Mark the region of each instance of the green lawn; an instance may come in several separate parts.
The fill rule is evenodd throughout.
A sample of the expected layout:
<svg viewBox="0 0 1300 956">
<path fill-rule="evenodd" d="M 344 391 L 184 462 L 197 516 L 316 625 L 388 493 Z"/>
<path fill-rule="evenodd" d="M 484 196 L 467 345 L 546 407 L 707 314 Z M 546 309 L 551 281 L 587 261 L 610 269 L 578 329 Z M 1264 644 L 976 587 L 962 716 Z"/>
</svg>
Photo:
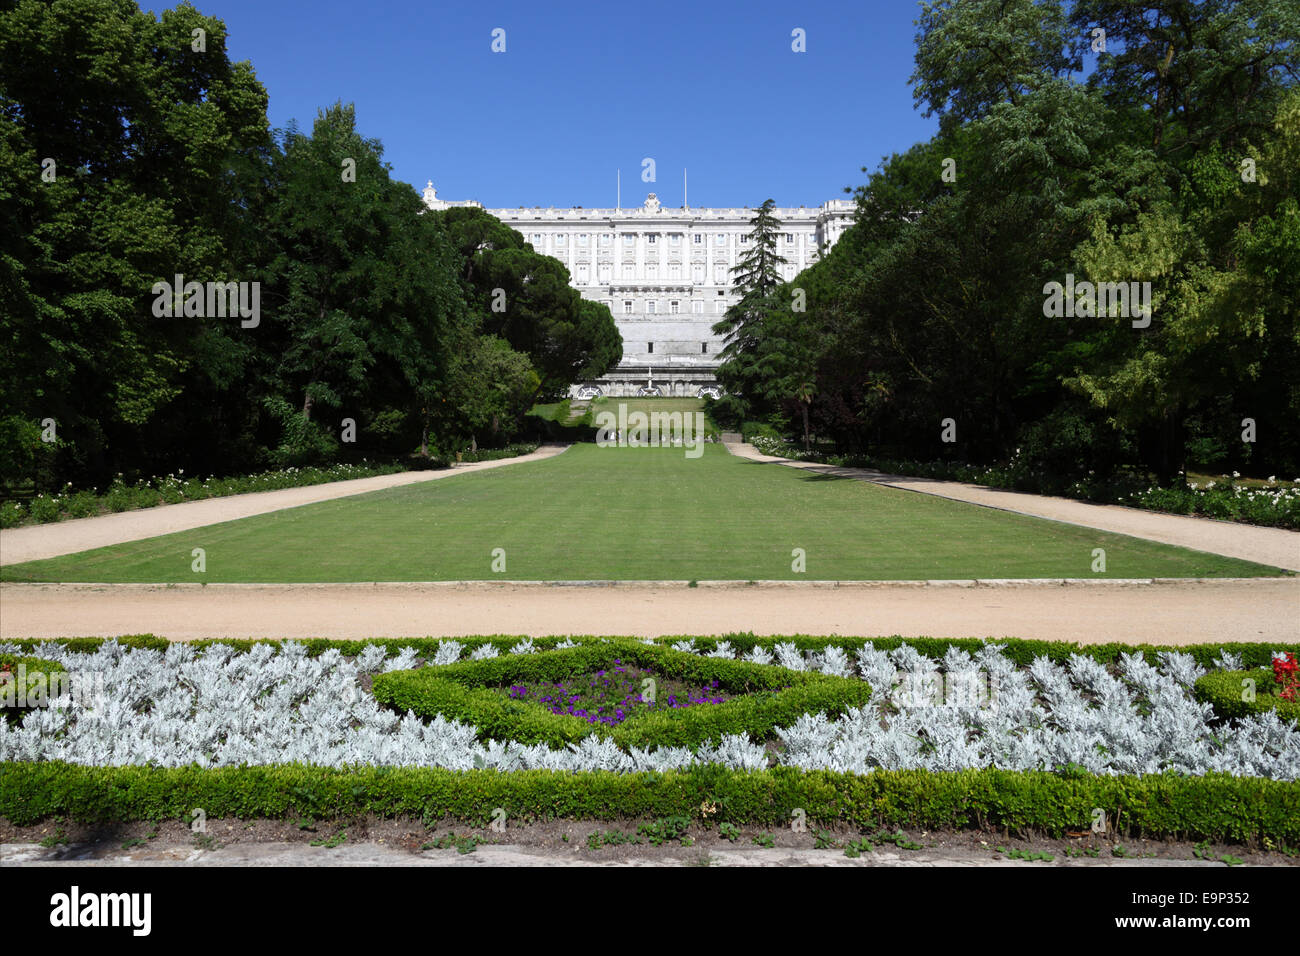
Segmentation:
<svg viewBox="0 0 1300 956">
<path fill-rule="evenodd" d="M 688 459 L 680 448 L 604 448 L 582 443 L 557 457 L 321 503 L 63 557 L 3 568 L 4 580 L 123 582 L 303 582 L 489 579 L 548 580 L 601 579 L 888 579 L 1092 577 L 1093 548 L 1104 548 L 1110 577 L 1253 576 L 1280 573 L 1260 565 L 870 484 L 735 458 L 718 445 L 708 445 L 702 458 Z M 793 548 L 806 550 L 806 574 L 791 572 Z M 191 550 L 206 550 L 206 574 L 191 571 Z M 506 573 L 492 573 L 492 551 L 505 549 Z"/>
<path fill-rule="evenodd" d="M 671 413 L 675 412 L 690 413 L 704 410 L 704 400 L 691 397 L 602 397 L 592 400 L 591 405 L 593 412 L 609 411 L 617 414 L 619 404 L 627 405 L 629 413 L 634 411 Z"/>
</svg>

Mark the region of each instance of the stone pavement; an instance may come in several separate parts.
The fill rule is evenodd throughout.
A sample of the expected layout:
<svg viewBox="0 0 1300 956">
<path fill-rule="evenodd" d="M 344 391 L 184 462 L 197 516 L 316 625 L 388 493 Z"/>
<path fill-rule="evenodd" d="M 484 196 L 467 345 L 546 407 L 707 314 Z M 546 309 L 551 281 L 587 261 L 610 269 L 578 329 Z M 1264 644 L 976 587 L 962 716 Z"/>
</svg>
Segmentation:
<svg viewBox="0 0 1300 956">
<path fill-rule="evenodd" d="M 1162 858 L 1118 858 L 1110 856 L 1068 858 L 1058 852 L 1053 861 L 1021 861 L 972 850 L 929 848 L 917 851 L 901 851 L 885 846 L 851 859 L 838 849 L 731 847 L 674 847 L 669 854 L 632 854 L 620 860 L 574 850 L 508 845 L 477 847 L 473 852 L 462 854 L 450 849 L 414 852 L 374 842 L 346 843 L 333 848 L 286 842 L 237 844 L 206 850 L 184 845 L 119 849 L 117 845 L 63 846 L 47 850 L 38 844 L 0 844 L 0 866 L 130 867 L 135 866 L 389 866 L 534 867 L 674 867 L 685 866 L 764 867 L 816 866 L 823 867 L 926 867 L 949 866 L 982 867 L 1069 866 L 1141 868 L 1187 866 L 1226 868 L 1221 862 Z"/>
</svg>

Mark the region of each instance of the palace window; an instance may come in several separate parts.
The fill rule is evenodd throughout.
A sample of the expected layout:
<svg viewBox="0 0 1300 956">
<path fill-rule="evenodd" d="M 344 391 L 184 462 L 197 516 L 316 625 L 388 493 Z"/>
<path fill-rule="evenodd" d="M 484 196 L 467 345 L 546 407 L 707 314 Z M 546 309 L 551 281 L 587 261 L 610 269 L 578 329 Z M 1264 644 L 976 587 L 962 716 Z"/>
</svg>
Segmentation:
<svg viewBox="0 0 1300 956">
<path fill-rule="evenodd" d="M 705 266 L 702 264 L 694 264 L 692 270 L 693 281 L 702 284 L 705 280 Z"/>
<path fill-rule="evenodd" d="M 704 310 L 704 302 L 699 300 L 692 302 L 692 314 L 703 314 Z"/>
<path fill-rule="evenodd" d="M 623 314 L 628 315 L 633 314 L 633 302 L 630 300 L 623 300 Z"/>
<path fill-rule="evenodd" d="M 715 265 L 715 269 L 714 271 L 716 284 L 725 284 L 726 280 L 726 265 L 720 263 Z"/>
<path fill-rule="evenodd" d="M 787 233 L 785 235 L 785 242 L 789 244 L 794 242 L 794 238 L 793 234 Z"/>
<path fill-rule="evenodd" d="M 649 300 L 646 304 L 646 308 L 647 314 L 657 314 L 657 302 L 654 300 Z"/>
<path fill-rule="evenodd" d="M 693 235 L 693 242 L 697 245 L 701 245 L 703 241 L 703 235 L 698 233 Z"/>
<path fill-rule="evenodd" d="M 715 301 L 715 314 L 721 314 L 725 312 L 725 301 Z"/>
<path fill-rule="evenodd" d="M 585 264 L 579 264 L 577 268 L 578 274 L 578 284 L 586 285 L 588 281 L 588 266 Z"/>
<path fill-rule="evenodd" d="M 610 234 L 606 233 L 602 233 L 600 236 L 600 245 L 605 246 L 609 245 L 611 240 Z"/>
<path fill-rule="evenodd" d="M 678 263 L 669 264 L 669 278 L 672 280 L 680 280 L 681 276 L 681 265 Z"/>
<path fill-rule="evenodd" d="M 676 246 L 680 245 L 681 235 L 674 233 L 669 236 L 671 245 Z"/>
<path fill-rule="evenodd" d="M 707 354 L 708 349 L 707 348 L 707 342 L 701 344 L 701 354 Z"/>
<path fill-rule="evenodd" d="M 555 240 L 557 245 L 562 245 L 566 243 L 567 236 L 563 233 L 559 233 L 555 235 Z"/>
<path fill-rule="evenodd" d="M 647 239 L 649 244 L 656 244 L 658 236 L 657 234 L 648 234 Z"/>
<path fill-rule="evenodd" d="M 632 246 L 634 243 L 635 235 L 631 233 L 624 233 L 624 242 L 625 246 Z"/>
<path fill-rule="evenodd" d="M 658 263 L 648 263 L 646 267 L 648 279 L 658 279 Z"/>
<path fill-rule="evenodd" d="M 749 235 L 741 235 L 740 240 L 740 244 L 748 244 Z"/>
<path fill-rule="evenodd" d="M 599 265 L 598 270 L 599 278 L 602 283 L 610 281 L 611 277 L 611 266 L 606 263 Z"/>
<path fill-rule="evenodd" d="M 654 342 L 647 342 L 647 354 L 653 354 L 654 348 Z"/>
<path fill-rule="evenodd" d="M 679 314 L 679 301 L 675 300 L 670 300 L 670 314 Z"/>
<path fill-rule="evenodd" d="M 726 234 L 716 234 L 715 245 L 720 246 L 725 245 L 726 239 Z"/>
<path fill-rule="evenodd" d="M 625 281 L 634 279 L 634 272 L 635 268 L 633 264 L 628 263 L 623 265 L 623 278 Z"/>
<path fill-rule="evenodd" d="M 583 233 L 578 236 L 579 245 L 584 246 L 588 246 L 588 234 Z"/>
</svg>

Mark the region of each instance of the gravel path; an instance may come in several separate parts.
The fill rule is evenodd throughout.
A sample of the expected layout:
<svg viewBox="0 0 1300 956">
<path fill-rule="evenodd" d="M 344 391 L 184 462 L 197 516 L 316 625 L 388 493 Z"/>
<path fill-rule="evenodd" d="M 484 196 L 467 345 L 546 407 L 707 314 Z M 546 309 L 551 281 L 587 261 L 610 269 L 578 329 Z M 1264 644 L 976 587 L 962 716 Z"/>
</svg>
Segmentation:
<svg viewBox="0 0 1300 956">
<path fill-rule="evenodd" d="M 713 635 L 750 631 L 762 635 L 819 634 L 866 636 L 1003 637 L 1181 645 L 1246 641 L 1295 642 L 1300 614 L 1300 578 L 1196 581 L 1040 583 L 904 582 L 818 586 L 813 582 L 747 585 L 629 585 L 594 587 L 498 582 L 459 584 L 181 585 L 6 584 L 0 587 L 0 639 L 154 634 L 180 640 L 215 637 L 323 637 L 607 634 L 636 636 Z"/>
<path fill-rule="evenodd" d="M 1235 580 L 971 582 L 762 582 L 756 586 L 710 581 L 692 589 L 679 582 L 631 582 L 586 586 L 507 582 L 296 585 L 110 585 L 0 584 L 0 639 L 152 633 L 179 640 L 209 637 L 313 637 L 614 634 L 635 636 L 706 635 L 748 631 L 764 635 L 812 634 L 1030 638 L 1101 642 L 1181 644 L 1235 641 L 1296 641 L 1300 612 L 1300 579 Z M 1029 495 L 949 482 L 928 481 L 771 458 L 733 440 L 726 446 L 740 457 L 785 464 L 1300 570 L 1300 533 Z M 349 495 L 550 457 L 565 446 L 545 446 L 529 456 L 459 466 L 453 470 L 408 473 L 203 501 L 0 532 L 0 563 L 14 563 L 128 541 Z"/>
<path fill-rule="evenodd" d="M 15 564 L 127 542 L 333 499 L 548 458 L 563 452 L 568 445 L 545 445 L 525 456 L 457 465 L 449 469 L 406 472 L 278 490 L 222 497 L 0 531 L 0 565 Z"/>
<path fill-rule="evenodd" d="M 749 444 L 723 440 L 731 454 L 754 461 L 786 465 L 828 475 L 858 479 L 905 490 L 934 495 L 984 506 L 1136 537 L 1255 562 L 1300 572 L 1300 532 L 1187 516 L 1174 515 L 1114 505 L 1105 505 L 955 482 L 892 475 L 871 469 L 839 467 L 798 461 L 763 454 Z"/>
</svg>

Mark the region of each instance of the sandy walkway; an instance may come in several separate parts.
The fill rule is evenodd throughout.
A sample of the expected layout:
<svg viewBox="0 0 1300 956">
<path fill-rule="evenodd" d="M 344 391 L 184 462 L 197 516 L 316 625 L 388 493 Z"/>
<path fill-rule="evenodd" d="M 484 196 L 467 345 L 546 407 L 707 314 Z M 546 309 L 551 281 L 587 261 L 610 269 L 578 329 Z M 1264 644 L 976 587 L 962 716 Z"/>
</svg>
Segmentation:
<svg viewBox="0 0 1300 956">
<path fill-rule="evenodd" d="M 1056 497 L 1043 496 L 956 482 L 898 476 L 863 468 L 845 468 L 798 461 L 761 454 L 751 444 L 727 441 L 726 446 L 734 455 L 756 461 L 781 464 L 824 474 L 850 478 L 1092 528 L 1246 560 L 1300 572 L 1300 532 L 1187 516 L 1172 515 L 1114 505 L 1103 505 Z"/>
<path fill-rule="evenodd" d="M 87 518 L 0 531 L 0 565 L 14 564 L 122 543 L 333 499 L 548 458 L 563 452 L 568 445 L 544 445 L 531 454 L 504 459 L 458 465 L 446 470 L 414 471 L 264 492 L 236 495 Z"/>
<path fill-rule="evenodd" d="M 1005 584 L 899 582 L 818 586 L 814 583 L 761 585 L 581 587 L 497 582 L 478 584 L 237 585 L 95 585 L 7 584 L 0 587 L 0 638 L 82 636 L 152 633 L 176 639 L 212 637 L 314 637 L 614 634 L 639 636 L 704 635 L 749 631 L 768 636 L 802 633 L 856 636 L 1014 637 L 1099 642 L 1179 644 L 1243 641 L 1295 642 L 1300 618 L 1300 579 Z"/>
</svg>

